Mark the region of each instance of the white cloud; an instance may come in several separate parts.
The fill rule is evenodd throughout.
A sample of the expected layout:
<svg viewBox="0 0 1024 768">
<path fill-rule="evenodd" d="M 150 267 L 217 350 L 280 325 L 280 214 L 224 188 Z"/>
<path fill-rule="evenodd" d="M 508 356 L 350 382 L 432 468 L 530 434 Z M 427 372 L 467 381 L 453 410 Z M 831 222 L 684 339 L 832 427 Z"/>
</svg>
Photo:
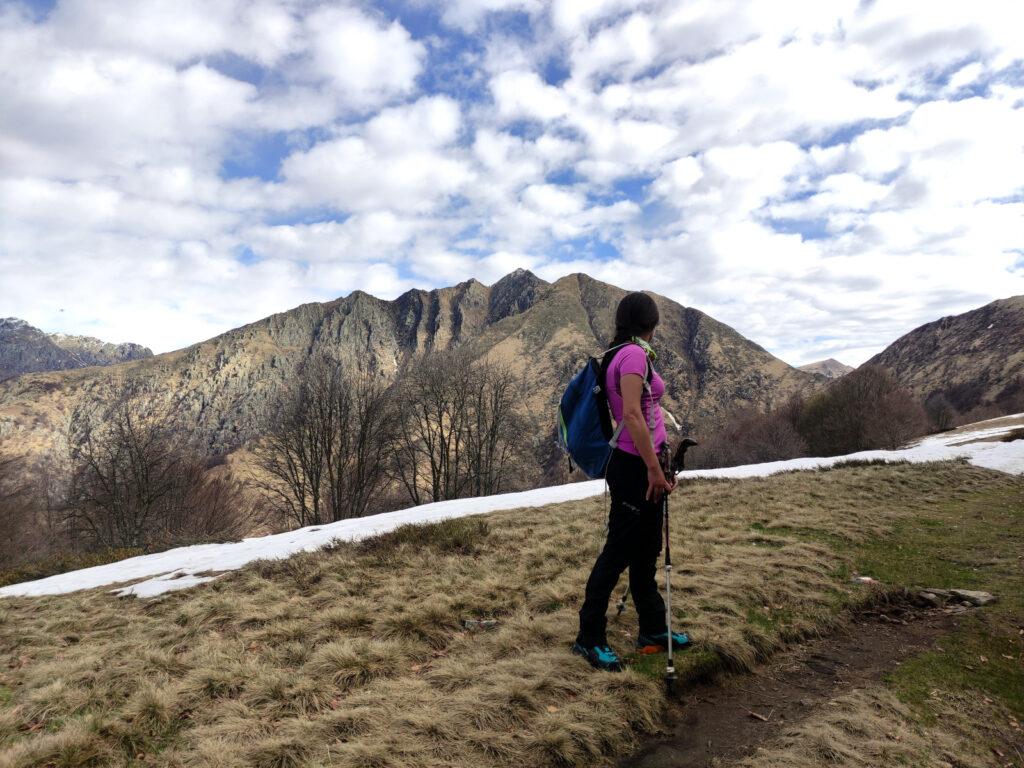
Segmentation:
<svg viewBox="0 0 1024 768">
<path fill-rule="evenodd" d="M 402 218 L 389 211 L 373 211 L 365 214 L 357 214 L 342 222 L 328 221 L 315 223 L 251 227 L 240 236 L 258 256 L 308 262 L 343 262 L 347 264 L 358 264 L 364 270 L 367 262 L 391 262 L 414 237 L 423 225 L 415 219 Z"/>
<path fill-rule="evenodd" d="M 357 107 L 373 107 L 413 91 L 416 78 L 421 70 L 426 51 L 423 44 L 412 39 L 407 30 L 398 22 L 383 23 L 353 8 L 325 5 L 305 18 L 305 30 L 310 42 L 309 52 L 315 71 L 326 79 L 345 101 Z"/>
<path fill-rule="evenodd" d="M 524 190 L 522 199 L 527 208 L 538 213 L 546 213 L 556 217 L 565 217 L 581 212 L 585 206 L 585 196 L 578 191 L 571 190 L 558 186 L 545 184 L 543 185 L 531 185 Z"/>
<path fill-rule="evenodd" d="M 472 168 L 453 144 L 460 125 L 458 106 L 447 97 L 428 97 L 408 106 L 391 108 L 372 120 L 357 134 L 321 142 L 308 150 L 291 154 L 282 165 L 284 199 L 307 205 L 325 204 L 344 211 L 363 211 L 379 209 L 425 212 L 437 209 L 472 179 Z"/>
<path fill-rule="evenodd" d="M 168 349 L 304 301 L 328 298 L 358 288 L 391 297 L 413 284 L 436 285 L 476 277 L 489 283 L 519 265 L 550 279 L 577 269 L 628 288 L 651 288 L 704 310 L 793 362 L 831 355 L 855 364 L 913 325 L 1024 289 L 1019 250 L 1024 238 L 1024 90 L 1019 83 L 1021 6 L 1012 0 L 978 4 L 752 3 L 739 0 L 637 1 L 459 0 L 439 8 L 420 2 L 412 13 L 442 22 L 427 38 L 402 23 L 405 6 L 275 0 L 137 0 L 62 0 L 38 22 L 17 2 L 0 6 L 0 267 L 8 290 L 6 309 L 52 330 L 85 331 Z M 261 173 L 233 179 L 224 170 L 248 164 Z"/>
<path fill-rule="evenodd" d="M 550 121 L 568 115 L 570 108 L 570 101 L 561 89 L 548 85 L 534 72 L 514 71 L 501 72 L 492 80 L 490 86 L 493 93 L 499 116 L 507 121 L 522 118 Z"/>
<path fill-rule="evenodd" d="M 590 0 L 584 3 L 577 0 L 555 0 L 552 4 L 551 16 L 557 30 L 563 35 L 569 38 L 575 37 L 586 31 L 595 20 L 619 13 L 624 10 L 640 5 L 633 0 Z"/>
</svg>

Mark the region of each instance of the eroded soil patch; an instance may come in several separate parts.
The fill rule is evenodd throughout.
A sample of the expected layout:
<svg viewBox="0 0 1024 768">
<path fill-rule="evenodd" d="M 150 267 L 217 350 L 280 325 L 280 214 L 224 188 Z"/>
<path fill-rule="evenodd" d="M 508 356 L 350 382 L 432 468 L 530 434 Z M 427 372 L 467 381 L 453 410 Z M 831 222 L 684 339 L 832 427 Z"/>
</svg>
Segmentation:
<svg viewBox="0 0 1024 768">
<path fill-rule="evenodd" d="M 714 760 L 735 760 L 753 753 L 758 747 L 768 745 L 788 729 L 844 693 L 876 682 L 906 659 L 932 648 L 938 638 L 956 628 L 959 615 L 898 605 L 856 615 L 842 630 L 828 637 L 820 638 L 781 653 L 749 675 L 737 675 L 679 690 L 667 712 L 661 734 L 642 743 L 638 751 L 618 764 L 622 768 L 683 768 L 711 766 Z"/>
</svg>

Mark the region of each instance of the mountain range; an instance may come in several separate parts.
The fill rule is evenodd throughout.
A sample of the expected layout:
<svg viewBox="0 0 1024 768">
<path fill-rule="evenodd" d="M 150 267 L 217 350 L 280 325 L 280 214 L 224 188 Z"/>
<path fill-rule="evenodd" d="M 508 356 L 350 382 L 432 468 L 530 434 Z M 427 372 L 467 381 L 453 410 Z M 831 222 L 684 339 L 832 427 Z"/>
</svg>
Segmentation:
<svg viewBox="0 0 1024 768">
<path fill-rule="evenodd" d="M 489 287 L 473 279 L 448 288 L 410 291 L 389 302 L 358 291 L 334 301 L 302 305 L 181 350 L 127 362 L 113 367 L 25 374 L 0 385 L 0 438 L 13 439 L 30 451 L 51 444 L 75 404 L 104 397 L 123 378 L 139 380 L 154 397 L 173 399 L 175 407 L 214 451 L 229 450 L 257 436 L 265 414 L 307 360 L 321 354 L 349 370 L 394 381 L 411 362 L 432 351 L 463 347 L 472 358 L 505 362 L 528 383 L 528 405 L 540 428 L 547 428 L 563 386 L 588 355 L 599 353 L 614 333 L 614 309 L 626 291 L 577 273 L 549 283 L 524 270 L 517 270 Z M 664 404 L 680 424 L 686 426 L 742 406 L 771 407 L 795 392 L 808 393 L 823 382 L 823 378 L 793 368 L 726 325 L 701 312 L 655 294 L 662 318 L 655 341 L 660 354 L 656 365 L 668 383 Z"/>
<path fill-rule="evenodd" d="M 578 273 L 549 283 L 521 269 L 488 286 L 473 279 L 441 290 L 410 290 L 390 302 L 359 291 L 333 301 L 304 304 L 177 351 L 154 356 L 140 345 L 109 345 L 86 337 L 49 336 L 19 320 L 0 321 L 0 360 L 5 371 L 29 370 L 0 384 L 0 450 L 44 451 L 54 444 L 70 412 L 81 403 L 103 400 L 126 378 L 141 383 L 150 396 L 172 404 L 213 452 L 227 452 L 260 435 L 265 416 L 310 357 L 325 356 L 347 370 L 396 381 L 411 363 L 430 352 L 463 348 L 473 360 L 505 362 L 528 383 L 527 405 L 540 431 L 547 428 L 563 386 L 588 355 L 599 353 L 613 334 L 614 308 L 626 291 Z M 659 355 L 656 366 L 668 383 L 664 406 L 684 429 L 710 421 L 740 407 L 771 408 L 795 393 L 810 394 L 852 369 L 832 359 L 795 369 L 726 325 L 699 311 L 654 294 L 663 317 L 655 340 Z M 941 394 L 961 413 L 985 403 L 1007 410 L 1024 395 L 1024 297 L 1014 297 L 927 324 L 903 336 L 867 363 L 888 369 L 921 400 Z M 58 370 L 31 372 L 46 365 Z M 107 363 L 107 368 L 80 367 Z"/>
<path fill-rule="evenodd" d="M 19 318 L 0 318 L 0 381 L 25 373 L 71 369 L 99 365 L 109 365 L 153 356 L 151 350 L 135 343 L 112 344 L 92 337 L 61 334 L 48 334 Z"/>
</svg>

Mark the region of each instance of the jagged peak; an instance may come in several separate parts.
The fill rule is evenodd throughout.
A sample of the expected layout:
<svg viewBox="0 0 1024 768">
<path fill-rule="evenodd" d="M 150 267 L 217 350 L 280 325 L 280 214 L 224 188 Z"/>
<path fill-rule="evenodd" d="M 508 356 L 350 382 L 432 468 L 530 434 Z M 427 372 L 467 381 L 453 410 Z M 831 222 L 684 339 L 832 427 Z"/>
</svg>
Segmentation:
<svg viewBox="0 0 1024 768">
<path fill-rule="evenodd" d="M 28 322 L 19 318 L 14 317 L 0 318 L 0 328 L 19 329 L 29 329 L 38 330 Z"/>
<path fill-rule="evenodd" d="M 511 284 L 518 284 L 527 283 L 535 285 L 544 285 L 549 284 L 529 270 L 524 268 L 516 268 L 516 269 L 497 280 L 491 287 L 494 288 Z"/>
<path fill-rule="evenodd" d="M 490 289 L 490 303 L 489 316 L 492 321 L 497 320 L 526 311 L 536 302 L 538 295 L 538 290 L 550 284 L 528 270 L 520 268 L 506 275 L 497 281 Z"/>
</svg>

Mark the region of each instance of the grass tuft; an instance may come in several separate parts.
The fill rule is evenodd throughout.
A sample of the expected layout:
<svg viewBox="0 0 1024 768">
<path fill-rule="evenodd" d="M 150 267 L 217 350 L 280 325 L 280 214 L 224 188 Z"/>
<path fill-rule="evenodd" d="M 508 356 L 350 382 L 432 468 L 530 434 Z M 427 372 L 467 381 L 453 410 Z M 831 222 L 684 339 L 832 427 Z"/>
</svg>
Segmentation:
<svg viewBox="0 0 1024 768">
<path fill-rule="evenodd" d="M 416 551 L 426 550 L 443 555 L 475 556 L 481 553 L 481 548 L 490 535 L 491 529 L 487 521 L 476 517 L 451 519 L 429 524 L 414 524 L 404 525 L 391 531 L 361 541 L 357 548 L 360 554 L 366 554 L 389 559 L 404 548 Z"/>
<path fill-rule="evenodd" d="M 404 666 L 410 656 L 408 647 L 397 641 L 355 638 L 334 641 L 317 648 L 303 670 L 316 676 L 328 678 L 343 690 L 376 678 L 395 674 L 400 669 L 404 670 Z"/>
</svg>

